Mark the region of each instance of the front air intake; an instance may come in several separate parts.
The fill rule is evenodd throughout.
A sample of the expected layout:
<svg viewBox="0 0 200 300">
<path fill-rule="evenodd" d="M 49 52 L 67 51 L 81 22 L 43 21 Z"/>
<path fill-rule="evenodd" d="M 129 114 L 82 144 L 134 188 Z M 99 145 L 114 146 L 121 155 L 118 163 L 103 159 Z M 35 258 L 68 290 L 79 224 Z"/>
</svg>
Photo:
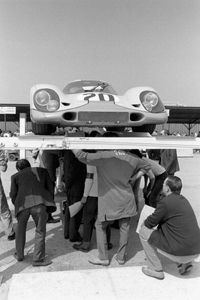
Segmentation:
<svg viewBox="0 0 200 300">
<path fill-rule="evenodd" d="M 76 113 L 74 112 L 66 112 L 63 116 L 64 119 L 68 121 L 75 121 L 76 119 Z"/>
<path fill-rule="evenodd" d="M 138 113 L 131 113 L 130 116 L 130 121 L 140 121 L 143 117 L 143 115 Z"/>
</svg>

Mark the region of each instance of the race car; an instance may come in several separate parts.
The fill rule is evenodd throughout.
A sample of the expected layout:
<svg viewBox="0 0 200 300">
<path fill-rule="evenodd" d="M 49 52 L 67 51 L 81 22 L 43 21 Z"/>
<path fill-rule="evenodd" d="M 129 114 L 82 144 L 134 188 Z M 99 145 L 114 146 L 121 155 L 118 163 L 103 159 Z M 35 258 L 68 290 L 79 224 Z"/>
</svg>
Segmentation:
<svg viewBox="0 0 200 300">
<path fill-rule="evenodd" d="M 56 126 L 61 127 L 104 127 L 109 130 L 115 128 L 122 129 L 130 126 L 134 132 L 147 132 L 151 133 L 154 131 L 156 124 L 161 124 L 167 122 L 167 113 L 163 104 L 155 90 L 149 87 L 135 87 L 128 90 L 122 95 L 117 94 L 111 85 L 103 81 L 93 80 L 78 80 L 70 83 L 61 91 L 58 87 L 47 84 L 39 84 L 32 87 L 30 94 L 30 114 L 32 122 L 32 129 L 35 134 L 43 135 L 47 135 L 52 133 L 56 130 Z"/>
<path fill-rule="evenodd" d="M 8 150 L 7 156 L 8 154 L 8 160 L 11 161 L 15 161 L 19 159 L 20 155 L 19 150 Z"/>
</svg>

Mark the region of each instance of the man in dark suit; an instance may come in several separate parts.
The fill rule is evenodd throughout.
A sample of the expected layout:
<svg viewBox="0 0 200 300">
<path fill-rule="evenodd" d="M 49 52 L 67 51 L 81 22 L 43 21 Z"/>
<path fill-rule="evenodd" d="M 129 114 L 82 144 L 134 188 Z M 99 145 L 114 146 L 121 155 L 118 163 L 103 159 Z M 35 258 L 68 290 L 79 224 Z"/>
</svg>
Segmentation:
<svg viewBox="0 0 200 300">
<path fill-rule="evenodd" d="M 39 161 L 39 165 L 37 166 L 47 169 L 48 172 L 53 184 L 55 191 L 56 181 L 56 171 L 59 166 L 59 160 L 60 152 L 62 151 L 56 150 L 45 150 L 39 151 L 40 150 L 36 149 L 32 151 L 33 156 L 32 156 L 35 161 L 37 160 Z M 50 212 L 48 212 L 48 216 L 47 223 L 55 223 L 60 222 L 60 219 L 55 219 Z"/>
<path fill-rule="evenodd" d="M 10 196 L 15 208 L 15 215 L 18 221 L 16 235 L 16 250 L 15 257 L 18 261 L 22 261 L 24 258 L 24 250 L 26 238 L 26 229 L 28 220 L 31 214 L 36 226 L 35 241 L 35 245 L 33 257 L 33 266 L 44 266 L 48 265 L 52 262 L 45 259 L 45 241 L 46 231 L 47 213 L 55 211 L 56 207 L 53 196 L 54 194 L 54 187 L 50 178 L 47 170 L 39 167 L 31 168 L 29 161 L 25 159 L 22 159 L 17 161 L 16 165 L 17 173 L 11 176 L 11 185 Z"/>
<path fill-rule="evenodd" d="M 83 195 L 86 175 L 86 165 L 80 162 L 75 156 L 71 150 L 64 150 L 64 178 L 65 186 L 67 197 L 67 205 L 69 206 L 81 200 Z M 81 223 L 82 217 L 82 210 L 73 217 L 71 218 L 69 217 L 67 206 L 64 211 L 64 236 L 67 240 L 69 238 L 71 242 L 81 242 L 82 239 L 79 233 L 79 228 Z"/>
<path fill-rule="evenodd" d="M 178 264 L 179 273 L 183 275 L 190 271 L 192 267 L 192 262 L 200 253 L 200 231 L 195 214 L 188 200 L 180 194 L 182 187 L 181 179 L 177 176 L 169 175 L 165 180 L 163 186 L 163 191 L 164 197 L 158 202 L 154 213 L 147 217 L 139 232 L 140 239 L 144 249 L 147 259 L 147 267 L 143 267 L 142 271 L 145 275 L 157 278 L 158 279 L 164 279 L 164 274 L 161 262 L 158 256 L 158 251 L 162 254 Z"/>
</svg>

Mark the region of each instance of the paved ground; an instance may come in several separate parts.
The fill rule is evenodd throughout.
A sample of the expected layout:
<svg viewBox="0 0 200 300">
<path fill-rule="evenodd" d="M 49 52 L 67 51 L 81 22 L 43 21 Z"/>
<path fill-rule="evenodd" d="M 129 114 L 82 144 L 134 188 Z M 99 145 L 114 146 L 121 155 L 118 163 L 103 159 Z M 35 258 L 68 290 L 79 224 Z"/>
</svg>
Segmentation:
<svg viewBox="0 0 200 300">
<path fill-rule="evenodd" d="M 85 272 L 93 269 L 102 270 L 102 267 L 97 267 L 89 264 L 87 259 L 97 254 L 95 237 L 94 233 L 92 240 L 92 250 L 87 253 L 77 252 L 72 247 L 73 244 L 63 238 L 63 229 L 62 222 L 55 224 L 47 224 L 46 252 L 53 261 L 52 265 L 45 267 L 33 268 L 31 264 L 33 248 L 34 234 L 34 224 L 31 218 L 28 224 L 26 249 L 25 250 L 26 257 L 25 261 L 19 263 L 13 258 L 14 248 L 14 241 L 8 241 L 2 231 L 1 224 L 0 225 L 0 270 L 3 274 L 2 284 L 0 288 L 0 300 L 6 300 L 7 298 L 11 279 L 14 274 L 22 274 L 29 273 L 27 276 L 37 272 L 56 272 L 51 274 L 58 277 L 62 275 L 65 276 L 66 272 L 61 274 L 60 271 L 79 270 Z M 112 241 L 114 248 L 110 251 L 111 265 L 105 269 L 110 270 L 110 275 L 116 267 L 116 273 L 120 274 L 120 268 L 122 268 L 121 275 L 124 275 L 124 268 L 131 273 L 132 267 L 136 270 L 133 284 L 143 283 L 146 289 L 154 287 L 154 281 L 156 286 L 161 290 L 160 281 L 153 279 L 153 285 L 151 281 L 141 273 L 140 268 L 145 262 L 145 257 L 139 241 L 138 236 L 135 232 L 137 221 L 137 216 L 132 223 L 128 255 L 128 260 L 125 266 L 120 266 L 113 260 L 113 256 L 117 249 L 118 237 L 118 230 L 112 227 Z M 200 191 L 200 155 L 195 153 L 194 157 L 186 158 L 179 158 L 181 171 L 177 174 L 182 178 L 184 186 L 183 193 L 190 200 L 195 212 L 200 226 L 200 203 L 199 199 Z M 180 287 L 189 284 L 191 278 L 199 279 L 200 273 L 200 264 L 197 260 L 194 265 L 194 269 L 192 273 L 186 277 L 180 277 L 177 272 L 175 265 L 166 259 L 163 259 L 164 263 L 164 270 L 168 276 L 169 284 L 175 285 L 169 289 L 172 299 L 180 299 L 175 297 L 173 288 Z M 9 162 L 8 171 L 2 175 L 2 178 L 6 193 L 8 196 L 10 185 L 10 175 L 15 172 L 15 163 Z M 56 196 L 57 212 L 53 215 L 62 217 L 61 210 L 61 203 L 63 199 L 62 195 Z M 191 295 L 196 292 L 193 285 L 188 285 L 188 289 L 191 289 Z M 181 299 L 198 299 L 190 296 L 187 291 L 187 298 L 183 298 L 181 293 Z M 13 207 L 9 200 L 10 207 L 13 211 Z M 168 284 L 167 280 L 164 285 Z"/>
</svg>

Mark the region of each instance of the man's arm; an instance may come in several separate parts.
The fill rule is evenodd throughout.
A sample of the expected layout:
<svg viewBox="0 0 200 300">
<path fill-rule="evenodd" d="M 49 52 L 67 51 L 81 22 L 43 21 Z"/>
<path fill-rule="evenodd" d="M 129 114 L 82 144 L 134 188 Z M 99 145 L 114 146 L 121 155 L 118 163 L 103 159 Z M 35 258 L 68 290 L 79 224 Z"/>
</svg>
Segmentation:
<svg viewBox="0 0 200 300">
<path fill-rule="evenodd" d="M 133 167 L 134 167 L 136 172 L 142 169 L 146 172 L 151 168 L 149 164 L 141 159 L 133 155 L 122 150 L 116 150 L 102 151 L 98 151 L 95 153 L 88 153 L 81 150 L 76 149 L 72 150 L 72 151 L 77 158 L 82 162 L 86 164 L 99 166 L 97 165 L 101 164 L 101 159 L 105 159 L 114 158 L 126 161 L 127 162 Z"/>
<path fill-rule="evenodd" d="M 135 173 L 143 169 L 144 173 L 148 173 L 148 172 L 151 168 L 150 164 L 137 156 L 134 155 L 128 152 L 122 151 L 124 150 L 114 150 L 115 157 L 128 162 L 134 169 L 135 171 Z"/>
<path fill-rule="evenodd" d="M 107 159 L 115 157 L 117 158 L 115 152 L 116 151 L 98 151 L 95 153 L 91 153 L 85 152 L 81 150 L 75 149 L 72 150 L 72 151 L 77 158 L 83 163 L 91 165 L 97 166 L 100 164 L 102 159 Z"/>
<path fill-rule="evenodd" d="M 47 170 L 45 169 L 43 169 L 45 178 L 45 186 L 46 190 L 48 190 L 54 199 L 54 185 L 51 179 Z"/>
<path fill-rule="evenodd" d="M 73 175 L 74 169 L 73 167 L 74 155 L 70 150 L 66 150 L 64 151 L 63 166 L 64 177 L 65 187 L 66 191 L 67 191 L 71 188 L 73 181 Z"/>
<path fill-rule="evenodd" d="M 149 179 L 149 183 L 146 190 L 146 195 L 148 198 L 149 193 L 150 194 L 155 182 L 155 176 L 152 171 L 151 169 L 147 171 L 146 174 L 147 175 Z"/>
<path fill-rule="evenodd" d="M 132 186 L 133 186 L 138 179 L 140 179 L 144 174 L 145 176 L 145 172 L 143 170 L 139 170 L 137 173 L 132 176 L 131 176 L 130 180 L 129 180 Z"/>
<path fill-rule="evenodd" d="M 162 201 L 159 201 L 155 210 L 150 216 L 148 216 L 144 222 L 144 225 L 149 228 L 152 228 L 160 224 L 161 220 L 162 222 L 166 216 L 167 212 L 167 208 L 165 203 L 162 199 Z"/>
<path fill-rule="evenodd" d="M 81 203 L 84 204 L 87 202 L 87 197 L 88 197 L 94 181 L 94 174 L 95 170 L 94 168 L 96 167 L 92 166 L 89 166 L 88 164 L 87 169 L 87 173 L 85 183 L 83 196 L 81 200 Z"/>
<path fill-rule="evenodd" d="M 17 187 L 16 181 L 14 176 L 11 176 L 11 184 L 10 191 L 9 195 L 14 206 L 15 202 L 15 200 L 17 195 L 18 189 L 18 185 Z"/>
</svg>

